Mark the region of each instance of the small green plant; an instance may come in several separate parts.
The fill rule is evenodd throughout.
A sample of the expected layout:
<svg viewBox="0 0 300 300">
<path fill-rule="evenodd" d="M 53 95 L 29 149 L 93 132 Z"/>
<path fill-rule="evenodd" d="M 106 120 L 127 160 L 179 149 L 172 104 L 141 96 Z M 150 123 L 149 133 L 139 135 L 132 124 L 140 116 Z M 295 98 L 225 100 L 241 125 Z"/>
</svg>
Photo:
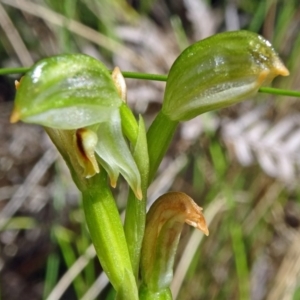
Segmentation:
<svg viewBox="0 0 300 300">
<path fill-rule="evenodd" d="M 159 197 L 146 215 L 147 190 L 169 145 L 179 123 L 211 110 L 222 108 L 243 100 L 257 93 L 261 85 L 269 83 L 278 75 L 287 76 L 289 73 L 268 41 L 257 34 L 245 31 L 235 31 L 216 35 L 194 44 L 184 50 L 174 63 L 168 75 L 162 109 L 147 131 L 141 115 L 137 120 L 126 103 L 126 85 L 121 72 L 116 68 L 111 75 L 102 63 L 88 56 L 80 54 L 65 54 L 44 59 L 33 65 L 16 85 L 17 91 L 11 122 L 21 121 L 43 125 L 45 129 L 68 165 L 74 181 L 81 192 L 85 216 L 91 237 L 101 264 L 116 292 L 116 299 L 173 299 L 169 287 L 172 280 L 174 259 L 183 224 L 187 223 L 208 235 L 208 231 L 202 211 L 189 196 L 183 193 L 171 192 Z M 130 187 L 127 204 L 125 221 L 123 226 L 110 187 L 115 187 L 120 174 L 124 177 Z M 148 75 L 149 79 L 166 79 Z"/>
</svg>

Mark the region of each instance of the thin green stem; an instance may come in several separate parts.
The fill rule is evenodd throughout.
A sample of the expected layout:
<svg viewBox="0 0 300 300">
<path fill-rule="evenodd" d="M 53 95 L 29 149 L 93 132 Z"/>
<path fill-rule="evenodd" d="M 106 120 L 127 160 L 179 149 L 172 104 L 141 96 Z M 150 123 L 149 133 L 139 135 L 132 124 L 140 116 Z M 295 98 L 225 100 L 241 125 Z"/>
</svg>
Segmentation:
<svg viewBox="0 0 300 300">
<path fill-rule="evenodd" d="M 27 72 L 30 68 L 25 67 L 22 67 L 18 68 L 6 68 L 0 69 L 0 75 L 4 75 L 17 74 L 23 74 Z"/>
<path fill-rule="evenodd" d="M 276 95 L 285 96 L 296 97 L 300 97 L 300 91 L 287 90 L 283 89 L 274 88 L 268 87 L 261 87 L 259 90 L 260 93 L 266 93 Z"/>
<path fill-rule="evenodd" d="M 122 71 L 122 73 L 125 78 L 140 79 L 156 81 L 167 81 L 167 75 L 159 74 L 150 74 L 146 73 L 130 72 Z"/>
<path fill-rule="evenodd" d="M 122 73 L 125 78 L 139 79 L 143 80 L 162 81 L 167 81 L 167 75 L 159 74 L 150 74 L 146 73 L 130 72 L 124 71 Z M 0 75 L 19 74 L 23 74 L 27 72 L 31 68 L 27 67 L 20 67 L 18 68 L 6 68 L 0 69 Z"/>
<path fill-rule="evenodd" d="M 168 76 L 163 74 L 150 74 L 146 73 L 130 72 L 124 71 L 122 73 L 125 78 L 137 79 L 142 80 L 161 81 L 166 82 Z M 282 89 L 267 87 L 263 87 L 259 89 L 259 92 L 277 95 L 295 97 L 299 97 L 300 99 L 300 91 L 297 91 Z M 22 67 L 18 68 L 6 68 L 0 69 L 0 75 L 17 74 L 23 74 L 27 72 L 30 68 Z"/>
</svg>

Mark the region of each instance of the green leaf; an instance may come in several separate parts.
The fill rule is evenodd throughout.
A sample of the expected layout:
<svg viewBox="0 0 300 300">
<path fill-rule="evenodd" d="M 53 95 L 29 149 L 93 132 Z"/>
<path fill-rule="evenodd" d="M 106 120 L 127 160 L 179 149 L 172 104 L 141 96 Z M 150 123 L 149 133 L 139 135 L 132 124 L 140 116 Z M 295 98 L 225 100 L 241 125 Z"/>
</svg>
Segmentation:
<svg viewBox="0 0 300 300">
<path fill-rule="evenodd" d="M 186 49 L 175 61 L 170 70 L 167 81 L 162 111 L 167 116 L 172 120 L 177 121 L 181 121 L 190 119 L 210 110 L 222 108 L 243 100 L 255 94 L 261 85 L 269 83 L 278 75 L 287 76 L 289 73 L 270 43 L 262 37 L 254 33 L 246 31 L 235 31 L 218 34 L 197 42 Z"/>
</svg>

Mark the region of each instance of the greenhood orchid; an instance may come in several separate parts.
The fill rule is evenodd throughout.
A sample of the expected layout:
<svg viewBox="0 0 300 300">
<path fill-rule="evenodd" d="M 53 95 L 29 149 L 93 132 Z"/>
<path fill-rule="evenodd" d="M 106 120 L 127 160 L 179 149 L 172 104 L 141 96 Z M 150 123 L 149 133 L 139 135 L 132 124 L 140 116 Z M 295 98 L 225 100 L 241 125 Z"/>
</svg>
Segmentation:
<svg viewBox="0 0 300 300">
<path fill-rule="evenodd" d="M 162 112 L 172 120 L 177 121 L 182 121 L 191 119 L 201 114 L 211 110 L 223 108 L 246 99 L 256 94 L 259 88 L 264 84 L 269 84 L 277 75 L 288 76 L 289 72 L 282 62 L 269 41 L 255 33 L 247 31 L 233 31 L 214 35 L 198 42 L 192 45 L 182 52 L 171 68 L 168 76 Z"/>
<path fill-rule="evenodd" d="M 115 187 L 120 173 L 125 178 L 138 199 L 142 198 L 140 173 L 129 148 L 122 131 L 122 120 L 120 112 L 121 107 L 126 109 L 125 97 L 124 86 L 121 73 L 114 76 L 116 83 L 104 65 L 92 57 L 80 54 L 69 54 L 56 56 L 42 60 L 35 64 L 17 85 L 17 92 L 14 109 L 11 119 L 12 123 L 21 120 L 25 122 L 43 125 L 53 131 L 66 131 L 72 136 L 70 140 L 73 144 L 74 154 L 71 150 L 67 155 L 75 155 L 82 169 L 82 177 L 90 177 L 99 172 L 98 162 L 107 171 L 112 186 Z M 52 140 L 56 134 L 52 133 Z"/>
<path fill-rule="evenodd" d="M 142 117 L 137 121 L 126 102 L 126 85 L 122 74 L 117 67 L 111 74 L 102 63 L 91 57 L 80 54 L 72 54 L 60 55 L 44 59 L 35 64 L 16 85 L 17 91 L 11 122 L 21 121 L 42 125 L 64 158 L 75 182 L 82 193 L 83 206 L 87 225 L 100 262 L 116 292 L 116 299 L 145 300 L 172 299 L 170 288 L 176 251 L 184 222 L 208 234 L 208 229 L 201 208 L 186 194 L 178 192 L 170 192 L 159 197 L 146 215 L 147 191 L 168 148 L 179 123 L 188 120 L 208 111 L 225 107 L 253 96 L 263 84 L 268 84 L 278 75 L 287 76 L 289 72 L 269 42 L 255 33 L 244 31 L 237 31 L 218 34 L 191 45 L 176 59 L 169 72 L 162 107 L 147 131 Z M 107 179 L 108 174 L 111 187 L 115 187 L 120 173 L 125 179 L 131 188 L 128 194 L 125 219 L 123 224 L 113 195 Z"/>
</svg>

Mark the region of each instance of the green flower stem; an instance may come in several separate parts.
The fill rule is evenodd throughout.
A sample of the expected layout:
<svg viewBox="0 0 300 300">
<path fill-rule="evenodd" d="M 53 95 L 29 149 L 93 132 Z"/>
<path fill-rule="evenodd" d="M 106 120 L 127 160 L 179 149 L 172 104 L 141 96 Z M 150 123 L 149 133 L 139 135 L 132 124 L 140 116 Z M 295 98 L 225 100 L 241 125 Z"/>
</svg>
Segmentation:
<svg viewBox="0 0 300 300">
<path fill-rule="evenodd" d="M 24 67 L 21 67 L 17 68 L 4 68 L 0 69 L 0 75 L 4 75 L 17 74 L 23 74 L 27 72 L 31 68 Z"/>
<path fill-rule="evenodd" d="M 142 200 L 137 200 L 131 189 L 128 196 L 124 226 L 125 234 L 133 270 L 135 277 L 138 282 L 138 276 L 140 257 L 141 250 L 145 227 L 146 217 L 147 190 L 148 184 L 148 176 L 149 168 L 148 151 L 146 131 L 142 118 L 140 117 L 139 125 L 139 129 L 133 153 L 134 158 L 139 169 L 141 176 L 141 186 L 142 190 L 143 198 Z"/>
<path fill-rule="evenodd" d="M 142 80 L 163 81 L 167 81 L 167 75 L 159 74 L 150 74 L 146 73 L 130 72 L 124 71 L 122 73 L 125 78 L 139 79 Z M 300 91 L 297 91 L 282 89 L 267 87 L 263 87 L 259 89 L 259 92 L 277 95 L 295 97 L 300 97 Z M 19 74 L 23 74 L 27 72 L 30 68 L 22 67 L 18 68 L 4 68 L 0 69 L 0 75 Z"/>
<path fill-rule="evenodd" d="M 130 72 L 122 71 L 122 73 L 125 78 L 140 79 L 156 81 L 167 81 L 167 75 L 159 74 L 150 74 L 146 73 Z"/>
<path fill-rule="evenodd" d="M 83 204 L 86 220 L 97 255 L 103 268 L 110 280 L 114 288 L 117 292 L 117 299 L 138 299 L 138 295 L 136 282 L 133 273 L 123 228 L 115 201 L 108 186 L 106 173 L 102 169 L 101 172 L 88 180 L 88 187 L 82 191 L 83 199 Z"/>
<path fill-rule="evenodd" d="M 296 91 L 290 90 L 280 89 L 268 87 L 261 87 L 259 90 L 260 93 L 264 93 L 276 95 L 285 96 L 296 97 L 300 97 L 300 91 Z"/>
<path fill-rule="evenodd" d="M 172 294 L 169 288 L 166 288 L 156 293 L 154 293 L 148 289 L 145 285 L 143 285 L 140 287 L 139 298 L 141 300 L 171 300 L 173 299 Z"/>
<path fill-rule="evenodd" d="M 167 75 L 159 74 L 150 74 L 146 73 L 130 72 L 124 71 L 122 73 L 125 78 L 141 79 L 157 81 L 166 81 L 167 79 Z M 18 68 L 4 68 L 0 69 L 0 75 L 17 74 L 23 74 L 27 72 L 31 68 L 27 67 L 20 67 Z"/>
<path fill-rule="evenodd" d="M 138 200 L 133 193 L 131 189 L 128 196 L 126 208 L 126 213 L 124 225 L 124 229 L 127 242 L 128 249 L 131 261 L 133 272 L 137 282 L 138 281 L 139 269 L 140 256 L 145 227 L 146 215 L 146 203 L 147 201 L 145 196 L 142 200 Z M 144 195 L 144 189 L 143 192 Z"/>
<path fill-rule="evenodd" d="M 127 104 L 124 103 L 120 108 L 120 113 L 122 121 L 122 129 L 124 134 L 129 140 L 132 144 L 134 148 L 135 146 L 137 141 L 138 133 L 138 125 L 136 119 L 131 110 L 127 105 Z"/>
<path fill-rule="evenodd" d="M 149 169 L 148 184 L 150 184 L 153 179 L 161 161 L 165 154 L 169 146 L 179 122 L 171 120 L 160 111 L 151 125 L 148 131 L 147 136 L 148 143 L 149 163 Z"/>
</svg>

